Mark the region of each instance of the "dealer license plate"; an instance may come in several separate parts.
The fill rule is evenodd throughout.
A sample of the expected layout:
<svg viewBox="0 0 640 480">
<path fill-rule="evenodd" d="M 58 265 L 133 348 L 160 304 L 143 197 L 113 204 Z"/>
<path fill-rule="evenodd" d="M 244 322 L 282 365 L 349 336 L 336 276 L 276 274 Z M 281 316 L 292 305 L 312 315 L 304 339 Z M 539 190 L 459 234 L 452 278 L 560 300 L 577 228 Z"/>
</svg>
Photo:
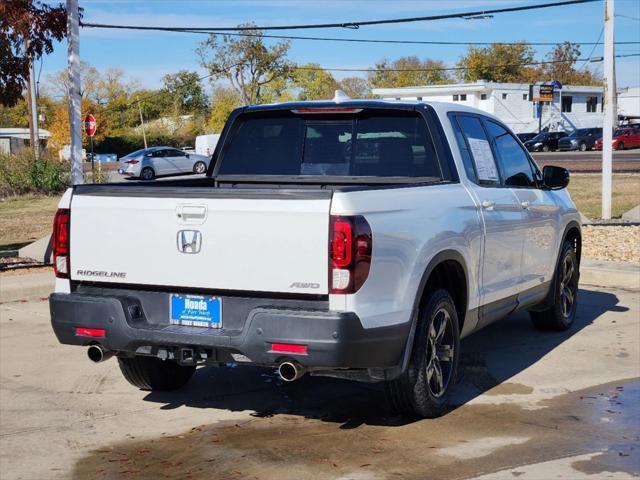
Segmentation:
<svg viewBox="0 0 640 480">
<path fill-rule="evenodd" d="M 213 297 L 193 295 L 170 294 L 170 323 L 176 325 L 212 328 L 222 328 L 222 299 L 218 297 Z"/>
</svg>

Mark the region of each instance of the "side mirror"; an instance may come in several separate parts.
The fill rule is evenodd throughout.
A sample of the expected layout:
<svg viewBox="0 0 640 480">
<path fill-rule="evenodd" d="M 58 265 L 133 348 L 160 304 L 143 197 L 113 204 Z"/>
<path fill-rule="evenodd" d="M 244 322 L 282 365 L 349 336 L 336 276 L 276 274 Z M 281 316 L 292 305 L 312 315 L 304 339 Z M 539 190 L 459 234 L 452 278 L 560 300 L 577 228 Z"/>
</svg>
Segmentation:
<svg viewBox="0 0 640 480">
<path fill-rule="evenodd" d="M 543 169 L 543 186 L 548 189 L 552 190 L 556 190 L 566 188 L 569 183 L 570 175 L 568 170 L 562 167 L 554 166 L 545 166 Z"/>
</svg>

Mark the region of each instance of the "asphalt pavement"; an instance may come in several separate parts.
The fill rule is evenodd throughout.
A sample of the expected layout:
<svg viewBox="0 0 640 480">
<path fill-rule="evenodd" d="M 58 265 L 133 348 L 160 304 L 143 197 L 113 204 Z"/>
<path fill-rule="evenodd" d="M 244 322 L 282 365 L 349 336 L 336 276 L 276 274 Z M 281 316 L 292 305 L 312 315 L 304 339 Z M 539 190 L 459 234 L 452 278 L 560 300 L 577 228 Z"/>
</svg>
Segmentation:
<svg viewBox="0 0 640 480">
<path fill-rule="evenodd" d="M 518 314 L 490 326 L 463 341 L 461 370 L 451 411 L 438 420 L 422 420 L 396 415 L 388 407 L 382 386 L 307 376 L 294 384 L 282 384 L 270 369 L 232 367 L 199 369 L 185 389 L 171 393 L 152 393 L 136 390 L 121 377 L 115 358 L 100 364 L 90 363 L 83 348 L 59 345 L 51 329 L 47 301 L 36 300 L 0 304 L 0 476 L 3 480 L 59 478 L 298 479 L 481 479 L 630 478 L 640 474 L 640 291 L 587 287 L 580 289 L 578 319 L 571 330 L 561 333 L 534 331 L 526 314 Z"/>
</svg>

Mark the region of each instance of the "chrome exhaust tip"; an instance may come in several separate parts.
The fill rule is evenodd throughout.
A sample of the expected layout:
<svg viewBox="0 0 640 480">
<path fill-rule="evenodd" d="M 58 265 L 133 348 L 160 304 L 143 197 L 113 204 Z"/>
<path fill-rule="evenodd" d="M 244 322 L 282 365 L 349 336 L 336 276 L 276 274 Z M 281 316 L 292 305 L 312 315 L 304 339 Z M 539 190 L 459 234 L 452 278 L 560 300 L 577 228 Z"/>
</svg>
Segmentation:
<svg viewBox="0 0 640 480">
<path fill-rule="evenodd" d="M 108 350 L 104 349 L 101 345 L 90 345 L 87 351 L 88 358 L 95 363 L 99 363 L 107 360 L 113 356 L 115 352 Z"/>
<path fill-rule="evenodd" d="M 280 364 L 278 368 L 278 373 L 282 380 L 288 382 L 292 382 L 302 377 L 306 372 L 306 368 L 295 362 L 286 361 Z"/>
</svg>

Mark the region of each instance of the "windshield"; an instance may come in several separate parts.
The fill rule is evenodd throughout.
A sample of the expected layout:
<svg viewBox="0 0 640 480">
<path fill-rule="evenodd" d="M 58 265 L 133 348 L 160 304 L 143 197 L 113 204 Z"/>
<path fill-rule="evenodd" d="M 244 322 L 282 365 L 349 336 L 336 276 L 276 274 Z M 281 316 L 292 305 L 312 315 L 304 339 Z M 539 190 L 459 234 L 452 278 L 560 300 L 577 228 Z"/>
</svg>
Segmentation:
<svg viewBox="0 0 640 480">
<path fill-rule="evenodd" d="M 537 135 L 530 141 L 542 141 L 546 139 L 547 139 L 548 135 L 547 133 L 541 133 Z"/>
<path fill-rule="evenodd" d="M 393 177 L 441 177 L 441 171 L 427 127 L 423 119 L 416 112 L 394 112 L 384 111 L 380 113 L 371 110 L 355 114 L 311 114 L 299 115 L 289 112 L 253 114 L 240 118 L 234 128 L 233 135 L 224 148 L 219 163 L 218 175 L 330 176 Z"/>
<path fill-rule="evenodd" d="M 587 136 L 589 133 L 589 129 L 579 129 L 574 131 L 568 136 L 571 137 L 578 137 Z"/>
</svg>

